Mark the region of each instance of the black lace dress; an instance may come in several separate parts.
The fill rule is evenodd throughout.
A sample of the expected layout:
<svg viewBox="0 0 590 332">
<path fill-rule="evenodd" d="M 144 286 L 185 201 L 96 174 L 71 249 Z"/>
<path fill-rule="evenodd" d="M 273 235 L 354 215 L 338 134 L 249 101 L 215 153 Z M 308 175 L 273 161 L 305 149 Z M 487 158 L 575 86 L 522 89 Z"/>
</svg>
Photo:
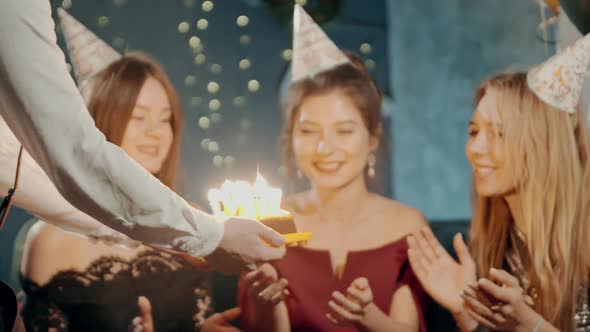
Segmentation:
<svg viewBox="0 0 590 332">
<path fill-rule="evenodd" d="M 128 261 L 115 257 L 103 257 L 95 261 L 83 272 L 67 271 L 59 272 L 45 285 L 41 286 L 21 276 L 23 288 L 27 296 L 23 316 L 28 332 L 47 331 L 51 328 L 60 331 L 127 331 L 132 320 L 137 314 L 137 296 L 144 296 L 150 299 L 156 332 L 175 331 L 196 331 L 212 312 L 211 295 L 211 285 L 208 273 L 186 263 L 183 259 L 159 252 L 150 250 L 139 254 L 134 260 Z"/>
</svg>

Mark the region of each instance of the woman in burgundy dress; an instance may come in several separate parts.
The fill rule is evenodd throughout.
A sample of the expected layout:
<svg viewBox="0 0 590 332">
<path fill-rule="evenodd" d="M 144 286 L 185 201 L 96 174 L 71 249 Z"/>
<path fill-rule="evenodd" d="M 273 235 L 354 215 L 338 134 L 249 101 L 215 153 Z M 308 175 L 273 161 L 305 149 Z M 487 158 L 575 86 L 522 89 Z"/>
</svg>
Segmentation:
<svg viewBox="0 0 590 332">
<path fill-rule="evenodd" d="M 375 176 L 376 152 L 381 139 L 382 127 L 380 112 L 381 95 L 360 59 L 340 52 L 314 23 L 295 31 L 310 31 L 326 39 L 311 42 L 323 44 L 314 49 L 331 47 L 332 55 L 341 61 L 333 65 L 324 63 L 318 74 L 317 66 L 310 68 L 299 61 L 301 56 L 295 41 L 293 67 L 293 81 L 288 92 L 285 105 L 286 119 L 282 146 L 286 164 L 291 166 L 291 173 L 305 175 L 311 188 L 287 198 L 285 206 L 293 215 L 299 231 L 313 232 L 313 239 L 304 246 L 289 248 L 284 259 L 272 264 L 266 264 L 244 276 L 240 283 L 240 303 L 242 310 L 242 328 L 247 331 L 425 331 L 423 308 L 426 296 L 408 264 L 406 235 L 426 225 L 423 216 L 415 209 L 368 191 L 366 181 Z M 313 23 L 301 9 L 297 22 L 304 25 Z M 324 54 L 303 54 L 308 59 L 320 59 Z M 313 50 L 316 45 L 303 42 Z"/>
</svg>

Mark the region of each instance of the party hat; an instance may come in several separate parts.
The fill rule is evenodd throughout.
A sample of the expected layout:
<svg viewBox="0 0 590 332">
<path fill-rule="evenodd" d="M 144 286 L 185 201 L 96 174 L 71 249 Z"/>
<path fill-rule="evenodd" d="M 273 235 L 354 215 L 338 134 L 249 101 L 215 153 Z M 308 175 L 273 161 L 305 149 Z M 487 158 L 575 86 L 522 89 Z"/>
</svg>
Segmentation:
<svg viewBox="0 0 590 332">
<path fill-rule="evenodd" d="M 319 73 L 350 62 L 346 56 L 304 10 L 300 5 L 296 4 L 294 9 L 293 26 L 293 40 L 292 67 L 292 73 L 291 82 L 296 82 L 309 77 L 312 77 Z"/>
<path fill-rule="evenodd" d="M 543 63 L 532 68 L 527 75 L 527 80 L 529 88 L 543 101 L 565 112 L 574 113 L 580 100 L 587 69 L 590 61 L 590 34 L 583 37 L 567 48 L 552 57 Z"/>
<path fill-rule="evenodd" d="M 58 14 L 60 19 L 60 23 L 66 43 L 79 88 L 83 88 L 89 81 L 92 77 L 112 63 L 121 58 L 121 55 L 72 16 L 62 9 L 58 7 Z"/>
</svg>

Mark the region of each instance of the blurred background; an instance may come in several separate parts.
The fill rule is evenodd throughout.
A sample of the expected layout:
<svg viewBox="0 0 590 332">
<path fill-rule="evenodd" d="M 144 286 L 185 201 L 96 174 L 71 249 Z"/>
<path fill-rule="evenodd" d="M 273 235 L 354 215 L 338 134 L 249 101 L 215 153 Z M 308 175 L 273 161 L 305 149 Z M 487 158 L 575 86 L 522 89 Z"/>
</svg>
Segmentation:
<svg viewBox="0 0 590 332">
<path fill-rule="evenodd" d="M 351 50 L 361 55 L 385 95 L 383 110 L 389 143 L 386 152 L 379 156 L 377 191 L 420 209 L 432 223 L 451 220 L 468 221 L 470 214 L 469 203 L 470 173 L 464 154 L 468 122 L 473 109 L 472 94 L 479 80 L 494 72 L 506 69 L 524 69 L 546 58 L 581 35 L 556 1 L 530 0 L 298 0 L 341 49 Z M 181 192 L 189 200 L 207 207 L 206 194 L 208 188 L 219 185 L 225 178 L 253 180 L 257 167 L 272 185 L 286 188 L 285 169 L 281 166 L 279 143 L 281 120 L 279 98 L 288 80 L 292 38 L 291 21 L 294 0 L 51 0 L 53 8 L 62 7 L 120 52 L 135 50 L 147 52 L 163 63 L 180 94 L 184 108 L 185 126 L 182 149 L 183 174 Z M 32 217 L 14 208 L 7 224 L 0 234 L 0 279 L 9 280 L 14 239 L 22 223 Z M 227 298 L 218 299 L 219 308 L 227 307 L 223 301 L 231 301 L 232 289 L 225 291 Z M 57 29 L 60 46 L 64 46 L 61 32 Z"/>
</svg>

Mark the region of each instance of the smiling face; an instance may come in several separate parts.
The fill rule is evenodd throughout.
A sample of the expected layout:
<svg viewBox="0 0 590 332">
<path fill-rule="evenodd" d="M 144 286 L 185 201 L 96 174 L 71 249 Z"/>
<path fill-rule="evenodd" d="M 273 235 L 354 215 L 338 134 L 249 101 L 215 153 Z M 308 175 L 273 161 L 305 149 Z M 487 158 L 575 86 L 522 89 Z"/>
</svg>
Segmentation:
<svg viewBox="0 0 590 332">
<path fill-rule="evenodd" d="M 121 143 L 121 147 L 135 160 L 148 171 L 153 174 L 157 174 L 161 169 L 164 162 L 171 148 L 174 136 L 172 125 L 172 112 L 170 102 L 166 91 L 161 83 L 156 79 L 149 77 L 142 86 Z"/>
<path fill-rule="evenodd" d="M 475 187 L 476 192 L 481 196 L 489 197 L 506 195 L 515 189 L 515 173 L 512 168 L 506 161 L 506 142 L 504 137 L 502 120 L 500 116 L 498 107 L 501 96 L 495 88 L 488 88 L 484 95 L 479 102 L 470 122 L 469 127 L 469 137 L 466 147 L 466 155 L 472 167 Z"/>
<path fill-rule="evenodd" d="M 336 89 L 330 92 L 306 97 L 299 106 L 292 136 L 292 145 L 296 163 L 299 168 L 310 180 L 314 187 L 319 188 L 333 189 L 342 187 L 358 179 L 362 179 L 367 162 L 368 155 L 377 149 L 379 139 L 371 136 L 361 116 L 360 112 L 351 99 L 341 91 Z"/>
</svg>

